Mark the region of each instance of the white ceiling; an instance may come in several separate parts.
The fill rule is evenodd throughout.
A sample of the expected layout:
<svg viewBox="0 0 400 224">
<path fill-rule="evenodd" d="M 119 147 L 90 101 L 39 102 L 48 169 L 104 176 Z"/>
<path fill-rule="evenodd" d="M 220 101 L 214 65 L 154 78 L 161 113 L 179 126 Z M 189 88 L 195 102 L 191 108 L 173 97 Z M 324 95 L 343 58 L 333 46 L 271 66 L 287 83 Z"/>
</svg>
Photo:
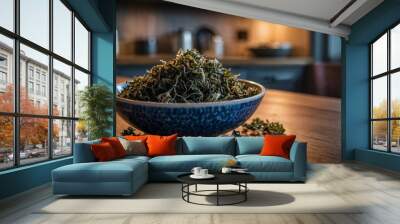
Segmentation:
<svg viewBox="0 0 400 224">
<path fill-rule="evenodd" d="M 382 2 L 384 0 L 164 0 L 171 2 L 228 14 L 275 23 L 301 28 L 314 31 L 346 37 L 351 33 L 351 25 Z"/>
<path fill-rule="evenodd" d="M 223 1 L 240 3 L 268 9 L 272 9 L 276 10 L 304 16 L 309 17 L 327 20 L 329 20 L 347 4 L 352 0 L 246 0 L 225 0 Z"/>
</svg>

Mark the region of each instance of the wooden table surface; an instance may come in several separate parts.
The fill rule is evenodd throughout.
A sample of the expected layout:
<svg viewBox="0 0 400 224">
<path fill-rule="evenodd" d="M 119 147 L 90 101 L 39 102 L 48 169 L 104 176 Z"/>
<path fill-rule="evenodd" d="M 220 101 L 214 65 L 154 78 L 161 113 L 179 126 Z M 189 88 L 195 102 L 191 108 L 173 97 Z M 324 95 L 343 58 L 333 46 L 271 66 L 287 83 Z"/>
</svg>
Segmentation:
<svg viewBox="0 0 400 224">
<path fill-rule="evenodd" d="M 308 161 L 315 163 L 337 163 L 341 161 L 341 122 L 340 99 L 336 98 L 325 97 L 275 90 L 268 90 L 260 105 L 252 117 L 253 118 L 258 117 L 272 121 L 277 121 L 281 122 L 286 130 L 286 134 L 296 134 L 297 140 L 307 142 L 308 144 Z M 124 119 L 117 115 L 117 133 L 130 126 Z M 124 77 L 118 77 L 116 82 L 123 82 L 127 79 Z"/>
</svg>

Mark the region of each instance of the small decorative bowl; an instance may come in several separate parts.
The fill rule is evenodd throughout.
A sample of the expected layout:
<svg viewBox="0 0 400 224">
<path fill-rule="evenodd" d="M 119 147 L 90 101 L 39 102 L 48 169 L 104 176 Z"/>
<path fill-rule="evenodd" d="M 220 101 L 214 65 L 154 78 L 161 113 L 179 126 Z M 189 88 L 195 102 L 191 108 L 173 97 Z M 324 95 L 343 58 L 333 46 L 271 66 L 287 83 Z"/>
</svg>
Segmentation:
<svg viewBox="0 0 400 224">
<path fill-rule="evenodd" d="M 239 80 L 242 82 L 260 89 L 260 93 L 250 97 L 226 101 L 198 103 L 164 103 L 134 100 L 119 97 L 118 94 L 127 84 L 126 83 L 117 85 L 117 110 L 119 114 L 133 126 L 148 134 L 164 135 L 168 135 L 176 133 L 180 136 L 217 136 L 232 130 L 244 123 L 255 111 L 259 105 L 266 91 L 262 85 L 248 80 Z"/>
</svg>

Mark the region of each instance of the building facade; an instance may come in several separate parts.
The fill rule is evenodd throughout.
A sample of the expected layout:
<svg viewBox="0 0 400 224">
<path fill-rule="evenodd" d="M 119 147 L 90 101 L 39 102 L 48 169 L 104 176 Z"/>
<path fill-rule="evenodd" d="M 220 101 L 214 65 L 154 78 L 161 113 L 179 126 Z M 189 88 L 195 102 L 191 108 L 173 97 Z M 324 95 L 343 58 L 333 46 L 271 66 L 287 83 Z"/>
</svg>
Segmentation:
<svg viewBox="0 0 400 224">
<path fill-rule="evenodd" d="M 55 68 L 53 72 L 53 85 L 52 94 L 49 94 L 49 79 L 50 79 L 48 66 L 32 58 L 26 56 L 25 52 L 21 51 L 20 58 L 20 85 L 21 93 L 25 92 L 27 97 L 34 109 L 42 108 L 44 110 L 49 108 L 49 96 L 53 95 L 53 114 L 62 117 L 71 117 L 72 111 L 72 78 L 71 73 L 68 74 Z M 0 41 L 0 95 L 5 93 L 11 89 L 7 87 L 14 85 L 13 60 L 13 48 Z M 61 152 L 65 142 L 71 142 L 72 134 L 72 122 L 60 119 L 55 121 L 53 124 L 57 126 L 58 135 L 56 140 L 53 138 L 53 143 Z M 25 111 L 21 109 L 23 113 L 29 113 L 30 110 Z M 80 82 L 75 81 L 75 85 Z M 58 146 L 63 145 L 62 148 Z"/>
</svg>

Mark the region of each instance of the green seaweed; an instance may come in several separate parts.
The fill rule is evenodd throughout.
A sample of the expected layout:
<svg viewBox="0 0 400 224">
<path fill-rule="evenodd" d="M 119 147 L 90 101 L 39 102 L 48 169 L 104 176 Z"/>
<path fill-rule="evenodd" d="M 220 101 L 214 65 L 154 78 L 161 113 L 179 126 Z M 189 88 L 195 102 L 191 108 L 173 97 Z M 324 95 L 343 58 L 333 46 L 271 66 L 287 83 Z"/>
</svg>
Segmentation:
<svg viewBox="0 0 400 224">
<path fill-rule="evenodd" d="M 212 59 L 204 57 L 195 50 L 190 50 L 184 51 L 180 50 L 174 59 L 167 61 L 160 61 L 163 63 L 153 67 L 142 76 L 138 76 L 127 82 L 127 86 L 119 93 L 119 97 L 135 100 L 169 103 L 188 103 L 213 102 L 231 100 L 245 98 L 256 95 L 260 92 L 259 88 L 248 85 L 238 79 L 239 75 L 233 73 L 228 69 L 224 68 L 222 64 L 216 59 Z"/>
<path fill-rule="evenodd" d="M 273 135 L 282 135 L 285 133 L 285 129 L 281 123 L 277 122 L 270 122 L 267 118 L 265 121 L 260 118 L 256 118 L 252 119 L 250 123 L 246 123 L 242 125 L 242 129 L 241 133 L 242 135 L 255 136 L 268 135 L 266 134 Z"/>
</svg>

